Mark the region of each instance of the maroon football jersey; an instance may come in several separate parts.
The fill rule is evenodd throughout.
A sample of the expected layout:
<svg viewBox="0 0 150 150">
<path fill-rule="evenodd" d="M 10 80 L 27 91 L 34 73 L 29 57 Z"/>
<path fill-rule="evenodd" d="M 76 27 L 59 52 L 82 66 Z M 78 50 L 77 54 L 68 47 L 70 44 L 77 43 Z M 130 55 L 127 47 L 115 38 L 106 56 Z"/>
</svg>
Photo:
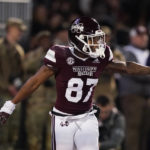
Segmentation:
<svg viewBox="0 0 150 150">
<path fill-rule="evenodd" d="M 55 108 L 63 112 L 71 114 L 81 114 L 87 111 L 91 108 L 92 102 L 92 98 L 95 86 L 97 85 L 99 77 L 102 72 L 107 65 L 108 63 L 112 61 L 113 57 L 112 53 L 109 47 L 107 45 L 105 52 L 105 57 L 104 59 L 98 58 L 95 59 L 91 58 L 84 58 L 84 59 L 79 57 L 74 54 L 74 48 L 70 47 L 60 46 L 54 46 L 50 49 L 49 49 L 44 59 L 44 64 L 49 67 L 54 69 L 55 71 L 56 86 L 57 94 L 57 99 L 56 101 Z"/>
</svg>

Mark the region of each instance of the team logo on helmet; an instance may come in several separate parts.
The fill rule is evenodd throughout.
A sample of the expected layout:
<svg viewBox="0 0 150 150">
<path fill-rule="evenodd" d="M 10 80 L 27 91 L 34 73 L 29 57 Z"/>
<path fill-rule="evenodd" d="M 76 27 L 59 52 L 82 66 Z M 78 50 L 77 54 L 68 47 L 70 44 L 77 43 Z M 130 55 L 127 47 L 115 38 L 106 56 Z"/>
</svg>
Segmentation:
<svg viewBox="0 0 150 150">
<path fill-rule="evenodd" d="M 70 57 L 68 57 L 67 60 L 66 60 L 68 65 L 73 65 L 75 62 L 74 58 Z"/>
<path fill-rule="evenodd" d="M 74 33 L 80 33 L 84 31 L 84 27 L 82 23 L 78 23 L 80 24 L 73 24 L 71 27 L 71 32 Z"/>
</svg>

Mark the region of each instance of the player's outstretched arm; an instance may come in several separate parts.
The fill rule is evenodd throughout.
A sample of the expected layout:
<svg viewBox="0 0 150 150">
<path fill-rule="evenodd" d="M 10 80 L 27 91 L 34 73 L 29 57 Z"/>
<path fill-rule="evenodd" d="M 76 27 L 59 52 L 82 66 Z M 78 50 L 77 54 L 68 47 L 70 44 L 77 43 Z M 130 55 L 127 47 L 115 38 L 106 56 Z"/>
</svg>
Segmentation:
<svg viewBox="0 0 150 150">
<path fill-rule="evenodd" d="M 54 74 L 53 70 L 48 68 L 49 67 L 43 66 L 42 66 L 36 74 L 30 78 L 18 92 L 16 96 L 10 101 L 6 101 L 4 105 L 0 110 L 0 123 L 3 124 L 5 123 L 9 116 L 10 115 L 12 114 L 15 108 L 15 105 L 26 98 L 30 95 L 44 82 L 51 76 Z"/>
<path fill-rule="evenodd" d="M 122 73 L 134 75 L 150 75 L 150 67 L 146 66 L 143 66 L 134 62 L 129 62 L 131 61 L 124 62 L 117 60 L 113 60 L 106 68 L 106 70 L 111 71 L 117 73 Z"/>
<path fill-rule="evenodd" d="M 36 74 L 30 78 L 28 80 L 23 86 L 17 94 L 12 100 L 13 103 L 16 104 L 18 103 L 27 97 L 31 94 L 44 82 L 51 76 L 55 73 L 52 70 L 45 66 L 42 66 Z"/>
</svg>

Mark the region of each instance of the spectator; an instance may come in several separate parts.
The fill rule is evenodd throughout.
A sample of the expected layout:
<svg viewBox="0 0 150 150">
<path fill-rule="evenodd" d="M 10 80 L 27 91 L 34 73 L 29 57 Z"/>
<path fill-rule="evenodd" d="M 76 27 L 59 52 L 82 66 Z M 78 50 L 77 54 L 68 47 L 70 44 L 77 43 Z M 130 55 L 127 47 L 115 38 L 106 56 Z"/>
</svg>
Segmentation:
<svg viewBox="0 0 150 150">
<path fill-rule="evenodd" d="M 49 126 L 49 117 L 45 114 L 48 114 L 50 105 L 52 106 L 52 100 L 55 99 L 55 93 L 52 82 L 55 82 L 51 79 L 47 81 L 46 80 L 45 84 L 41 85 L 38 89 L 28 100 L 26 110 L 27 111 L 26 118 L 26 126 L 27 140 L 28 150 L 40 150 L 45 148 L 50 149 L 50 142 L 49 144 L 50 137 L 46 134 L 50 132 L 46 130 L 50 130 L 48 124 Z M 34 74 L 35 74 L 36 70 L 42 65 L 42 61 L 44 56 L 51 45 L 51 33 L 48 31 L 40 31 L 36 36 L 37 44 L 37 48 L 27 53 L 26 58 L 24 62 L 24 66 L 26 74 L 26 78 L 28 78 Z"/>
<path fill-rule="evenodd" d="M 57 31 L 55 35 L 55 39 L 54 43 L 60 45 L 66 45 L 67 47 L 68 43 L 68 34 L 67 27 L 68 29 L 68 24 L 65 24 L 65 23 L 61 25 Z"/>
<path fill-rule="evenodd" d="M 66 0 L 62 0 L 61 4 L 60 11 L 64 18 L 68 17 L 69 13 L 71 12 L 73 8 L 71 2 L 71 1 Z"/>
<path fill-rule="evenodd" d="M 50 11 L 53 12 L 58 12 L 60 10 L 61 4 L 60 0 L 54 0 L 56 1 L 51 1 L 50 6 Z"/>
<path fill-rule="evenodd" d="M 114 103 L 114 99 L 116 99 L 118 92 L 115 78 L 113 74 L 114 73 L 106 72 L 104 73 L 103 73 L 100 80 L 102 81 L 98 84 L 98 85 L 95 91 L 95 97 L 97 97 L 99 95 L 104 95 L 108 97 L 109 97 L 110 101 Z M 125 59 L 122 53 L 117 49 L 116 49 L 115 45 L 113 41 L 114 37 L 113 34 L 114 36 L 113 32 L 110 27 L 106 26 L 101 26 L 101 28 L 105 34 L 105 40 L 107 44 L 108 45 L 110 46 L 113 52 L 113 54 L 114 58 L 122 61 L 125 61 Z"/>
<path fill-rule="evenodd" d="M 31 34 L 32 36 L 37 34 L 38 32 L 48 29 L 47 22 L 48 13 L 47 8 L 43 5 L 42 4 L 40 5 L 35 6 L 34 10 L 33 11 L 33 21 L 31 25 Z"/>
<path fill-rule="evenodd" d="M 120 13 L 121 14 L 122 14 L 122 18 L 121 19 L 124 20 L 124 14 L 120 12 L 122 11 L 121 10 L 120 6 L 121 8 L 120 2 L 122 1 L 118 0 L 103 0 L 95 1 L 93 0 L 92 4 L 92 8 L 91 10 L 92 16 L 93 16 L 99 20 L 107 21 L 109 22 L 113 22 L 114 24 L 114 22 L 118 24 L 120 20 Z"/>
<path fill-rule="evenodd" d="M 79 0 L 79 6 L 81 10 L 84 14 L 88 14 L 89 16 L 91 9 L 92 0 Z"/>
<path fill-rule="evenodd" d="M 126 146 L 127 150 L 147 150 L 146 145 L 147 145 L 148 137 L 148 133 L 150 130 L 150 123 L 149 119 L 150 109 L 149 103 L 150 93 L 150 76 L 140 76 L 142 77 L 134 76 L 122 76 L 119 81 L 119 88 L 122 107 L 123 110 L 127 121 L 127 127 Z M 140 64 L 150 66 L 150 52 L 147 48 L 149 39 L 148 34 L 146 27 L 142 26 L 139 26 L 132 29 L 131 28 L 130 35 L 130 44 L 124 47 L 124 53 L 127 61 L 134 61 Z"/>
<path fill-rule="evenodd" d="M 39 32 L 35 37 L 36 41 L 36 48 L 33 50 L 32 50 L 26 54 L 25 59 L 23 65 L 24 63 L 24 67 L 26 72 L 27 78 L 35 73 L 35 70 L 41 66 L 42 59 L 47 51 L 50 47 L 51 45 L 52 47 L 51 38 L 51 33 L 48 31 L 43 31 Z"/>
<path fill-rule="evenodd" d="M 60 27 L 63 21 L 63 18 L 61 14 L 57 13 L 53 13 L 55 14 L 51 14 L 50 19 L 49 17 L 48 22 L 49 30 L 53 33 L 51 34 L 55 34 L 55 32 L 59 29 L 59 25 Z"/>
<path fill-rule="evenodd" d="M 11 97 L 16 95 L 17 91 L 20 87 L 22 82 L 23 68 L 22 63 L 24 56 L 24 51 L 22 47 L 18 44 L 19 39 L 21 38 L 22 34 L 26 29 L 26 27 L 20 19 L 16 18 L 11 18 L 7 21 L 6 28 L 6 36 L 0 39 L 0 95 L 2 99 L 2 103 L 7 99 L 11 99 Z M 15 144 L 18 138 L 19 124 L 19 118 L 20 114 L 19 112 L 19 108 L 17 107 L 18 108 L 13 117 L 10 119 L 8 124 L 4 127 L 0 128 L 0 143 L 4 143 L 0 145 L 0 149 L 4 149 L 7 150 Z"/>
<path fill-rule="evenodd" d="M 116 150 L 119 148 L 121 148 L 121 145 L 124 139 L 125 135 L 125 119 L 123 115 L 118 111 L 116 107 L 113 106 L 108 98 L 104 96 L 99 96 L 96 100 L 96 104 L 98 105 L 100 109 L 99 122 L 99 130 L 100 134 L 99 139 L 100 150 Z"/>
</svg>

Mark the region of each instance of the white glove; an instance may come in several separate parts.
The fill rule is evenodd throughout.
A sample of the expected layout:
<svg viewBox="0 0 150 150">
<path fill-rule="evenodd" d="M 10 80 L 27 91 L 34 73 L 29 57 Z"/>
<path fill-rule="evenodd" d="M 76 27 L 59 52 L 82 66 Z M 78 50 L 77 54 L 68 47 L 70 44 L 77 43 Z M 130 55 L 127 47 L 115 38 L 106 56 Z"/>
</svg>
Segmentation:
<svg viewBox="0 0 150 150">
<path fill-rule="evenodd" d="M 12 101 L 8 100 L 10 101 L 6 101 L 2 108 L 1 107 L 0 112 L 4 112 L 10 115 L 12 114 L 15 109 L 16 106 Z"/>
</svg>

